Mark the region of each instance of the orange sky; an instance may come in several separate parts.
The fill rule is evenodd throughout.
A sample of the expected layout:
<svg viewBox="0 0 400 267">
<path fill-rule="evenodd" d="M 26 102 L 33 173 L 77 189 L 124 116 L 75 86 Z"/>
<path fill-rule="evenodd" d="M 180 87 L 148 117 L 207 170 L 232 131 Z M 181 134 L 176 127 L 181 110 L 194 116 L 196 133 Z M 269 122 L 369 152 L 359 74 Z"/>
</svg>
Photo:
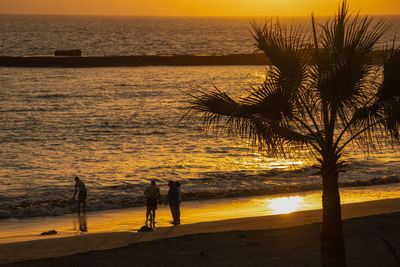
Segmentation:
<svg viewBox="0 0 400 267">
<path fill-rule="evenodd" d="M 309 15 L 313 10 L 316 15 L 332 15 L 336 10 L 339 1 L 335 0 L 196 0 L 104 0 L 0 0 L 0 13 L 23 14 L 61 14 L 84 15 L 111 15 L 160 16 L 273 16 L 277 15 L 284 16 L 300 16 Z M 400 14 L 400 0 L 352 0 L 350 2 L 352 10 L 357 10 L 361 9 L 361 14 Z"/>
</svg>

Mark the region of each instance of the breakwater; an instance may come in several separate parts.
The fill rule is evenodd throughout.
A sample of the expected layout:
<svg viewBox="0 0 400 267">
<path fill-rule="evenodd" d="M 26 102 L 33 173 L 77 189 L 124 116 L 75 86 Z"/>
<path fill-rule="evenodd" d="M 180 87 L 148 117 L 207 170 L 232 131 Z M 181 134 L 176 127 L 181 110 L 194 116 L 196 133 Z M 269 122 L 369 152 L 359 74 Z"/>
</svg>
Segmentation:
<svg viewBox="0 0 400 267">
<path fill-rule="evenodd" d="M 262 53 L 257 53 L 253 54 L 238 54 L 216 55 L 144 55 L 122 56 L 0 56 L 0 67 L 50 67 L 73 68 L 100 67 L 113 67 L 146 66 L 207 66 L 252 65 L 265 65 L 270 63 L 267 57 Z M 375 50 L 372 59 L 374 64 L 380 64 L 383 60 L 386 51 L 379 50 Z M 311 58 L 309 53 L 305 53 L 307 60 Z"/>
<path fill-rule="evenodd" d="M 267 59 L 264 54 L 236 54 L 232 55 L 164 55 L 154 56 L 146 55 L 124 56 L 75 56 L 77 57 L 66 56 L 0 56 L 0 66 L 7 67 L 72 67 L 107 67 L 130 66 L 195 66 L 218 65 L 264 65 L 268 63 Z"/>
</svg>

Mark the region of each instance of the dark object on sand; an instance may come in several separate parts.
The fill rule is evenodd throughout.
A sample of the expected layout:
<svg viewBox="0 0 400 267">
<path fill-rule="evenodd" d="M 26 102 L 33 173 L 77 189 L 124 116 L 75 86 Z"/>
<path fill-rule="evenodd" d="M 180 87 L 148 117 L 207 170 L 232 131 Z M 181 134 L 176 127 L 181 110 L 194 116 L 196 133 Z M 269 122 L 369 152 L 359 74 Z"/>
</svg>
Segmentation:
<svg viewBox="0 0 400 267">
<path fill-rule="evenodd" d="M 138 228 L 138 232 L 144 232 L 153 231 L 153 228 L 150 227 L 145 225 L 146 226 L 142 226 L 139 230 Z"/>
<path fill-rule="evenodd" d="M 41 233 L 41 235 L 52 235 L 57 234 L 57 231 L 55 230 L 49 230 L 49 231 Z"/>
<path fill-rule="evenodd" d="M 80 58 L 81 54 L 82 54 L 80 49 L 74 49 L 72 50 L 57 50 L 54 52 L 54 56 L 79 56 Z"/>
</svg>

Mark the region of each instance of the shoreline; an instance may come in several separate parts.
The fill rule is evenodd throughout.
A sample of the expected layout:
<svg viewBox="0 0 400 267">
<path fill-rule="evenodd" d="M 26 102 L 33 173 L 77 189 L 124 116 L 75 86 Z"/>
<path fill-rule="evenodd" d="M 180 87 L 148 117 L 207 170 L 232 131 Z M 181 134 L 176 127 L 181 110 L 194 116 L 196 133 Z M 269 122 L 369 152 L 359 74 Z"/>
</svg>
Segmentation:
<svg viewBox="0 0 400 267">
<path fill-rule="evenodd" d="M 255 53 L 253 54 L 229 54 L 207 55 L 152 55 L 108 56 L 53 56 L 49 55 L 39 56 L 0 56 L 0 67 L 20 67 L 55 68 L 82 68 L 105 67 L 129 67 L 152 66 L 218 66 L 241 65 L 269 65 L 270 62 L 263 53 Z M 374 64 L 379 64 L 383 62 L 384 54 L 384 50 L 375 50 L 373 57 Z M 308 50 L 306 54 L 310 53 Z"/>
<path fill-rule="evenodd" d="M 88 254 L 96 253 L 97 250 L 99 253 L 116 252 L 113 249 L 134 245 L 141 246 L 151 243 L 156 245 L 160 244 L 161 240 L 166 240 L 180 238 L 184 239 L 192 236 L 208 234 L 212 237 L 223 233 L 232 234 L 236 231 L 268 231 L 283 229 L 288 229 L 292 227 L 306 227 L 309 225 L 315 225 L 320 223 L 322 215 L 322 210 L 315 210 L 301 211 L 288 214 L 282 214 L 269 216 L 251 217 L 181 225 L 174 227 L 165 227 L 159 228 L 152 232 L 146 232 L 138 233 L 130 231 L 107 233 L 88 234 L 69 237 L 50 238 L 39 240 L 4 244 L 0 244 L 0 264 L 38 259 L 42 259 L 65 256 L 92 251 Z M 400 198 L 393 199 L 347 204 L 342 205 L 342 214 L 343 220 L 355 218 L 360 218 L 373 215 L 392 214 L 400 212 Z M 318 233 L 314 233 L 312 242 L 318 242 Z M 398 221 L 400 216 L 396 216 Z"/>
<path fill-rule="evenodd" d="M 0 219 L 0 243 L 7 243 L 65 236 L 74 236 L 84 234 L 79 228 L 84 227 L 88 233 L 97 233 L 131 231 L 135 231 L 144 224 L 145 210 L 144 206 L 137 207 L 86 212 L 85 217 L 72 213 L 56 216 Z M 291 213 L 291 212 L 321 209 L 321 190 L 312 191 L 269 195 L 190 201 L 183 202 L 181 206 L 182 214 L 181 218 L 182 224 L 189 224 L 229 219 L 266 216 Z M 400 183 L 363 187 L 341 188 L 341 204 L 345 204 L 390 199 L 400 199 Z M 169 208 L 163 204 L 158 206 L 157 215 L 157 227 L 168 227 L 171 219 Z M 58 234 L 51 236 L 40 236 L 40 234 L 51 230 L 56 230 Z"/>
<path fill-rule="evenodd" d="M 228 189 L 224 191 L 218 191 L 210 192 L 205 190 L 196 192 L 184 191 L 182 196 L 185 203 L 209 201 L 223 201 L 229 199 L 246 198 L 273 197 L 277 195 L 285 195 L 308 194 L 314 192 L 319 191 L 322 186 L 321 184 L 307 184 L 305 185 L 297 184 L 286 186 L 274 186 L 267 188 L 262 187 L 250 189 L 241 188 L 235 189 Z M 61 216 L 69 214 L 74 212 L 74 203 L 67 199 L 52 199 L 47 202 L 44 200 L 38 202 L 31 206 L 26 205 L 21 207 L 15 212 L 19 205 L 15 205 L 14 208 L 6 209 L 7 204 L 0 208 L 0 225 L 2 220 L 13 219 L 26 219 L 38 217 Z M 375 179 L 364 180 L 338 183 L 341 190 L 352 190 L 358 188 L 364 188 L 369 191 L 369 188 L 381 187 L 398 188 L 400 192 L 400 177 L 397 175 Z M 115 209 L 120 209 L 143 208 L 145 204 L 144 196 L 130 198 L 120 199 L 109 206 L 91 206 L 91 199 L 95 199 L 95 196 L 89 198 L 87 212 L 102 212 Z M 1 230 L 0 232 L 0 244 L 1 242 Z M 42 207 L 48 207 L 45 209 Z"/>
</svg>

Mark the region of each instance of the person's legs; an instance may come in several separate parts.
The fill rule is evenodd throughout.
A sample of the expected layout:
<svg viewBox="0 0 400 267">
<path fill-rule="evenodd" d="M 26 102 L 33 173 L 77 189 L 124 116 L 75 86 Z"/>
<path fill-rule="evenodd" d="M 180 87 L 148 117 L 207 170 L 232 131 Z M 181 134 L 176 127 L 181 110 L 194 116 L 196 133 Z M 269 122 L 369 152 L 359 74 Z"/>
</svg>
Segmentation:
<svg viewBox="0 0 400 267">
<path fill-rule="evenodd" d="M 179 206 L 177 205 L 175 206 L 174 207 L 175 218 L 174 220 L 175 224 L 180 224 L 180 220 L 179 215 L 180 217 L 179 210 Z"/>
<path fill-rule="evenodd" d="M 180 223 L 180 204 L 178 204 L 176 208 L 176 217 L 177 219 L 176 221 L 179 225 Z"/>
<path fill-rule="evenodd" d="M 145 224 L 147 225 L 149 219 L 150 213 L 150 209 L 148 205 L 147 204 L 146 211 L 146 219 Z"/>
<path fill-rule="evenodd" d="M 80 212 L 80 208 L 82 200 L 79 198 L 78 199 L 77 207 L 78 215 Z"/>
<path fill-rule="evenodd" d="M 78 213 L 80 213 L 80 207 L 82 203 L 83 208 L 83 212 L 86 212 L 86 198 L 87 194 L 86 191 L 80 191 L 78 197 Z"/>
<path fill-rule="evenodd" d="M 155 227 L 155 216 L 156 212 L 155 214 L 155 209 L 154 206 L 151 212 L 152 220 L 152 226 Z"/>
<path fill-rule="evenodd" d="M 150 228 L 152 226 L 153 222 L 153 214 L 152 209 L 151 207 L 149 211 L 150 223 Z"/>
<path fill-rule="evenodd" d="M 178 210 L 178 206 L 174 205 L 171 206 L 171 211 L 173 218 L 173 224 L 179 224 L 180 222 L 179 223 Z"/>
<path fill-rule="evenodd" d="M 173 219 L 173 223 L 175 223 L 175 217 L 176 219 L 175 211 L 175 207 L 172 205 L 170 205 L 171 214 Z"/>
</svg>

